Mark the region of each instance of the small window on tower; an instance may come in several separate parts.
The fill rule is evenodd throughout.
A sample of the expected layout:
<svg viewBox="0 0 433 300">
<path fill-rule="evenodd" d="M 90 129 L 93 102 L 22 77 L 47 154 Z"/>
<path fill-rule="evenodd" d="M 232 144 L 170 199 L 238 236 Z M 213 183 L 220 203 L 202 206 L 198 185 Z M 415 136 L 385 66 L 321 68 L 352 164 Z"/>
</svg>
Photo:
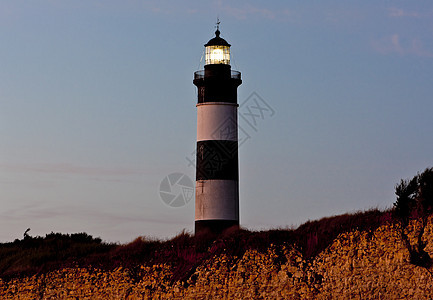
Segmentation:
<svg viewBox="0 0 433 300">
<path fill-rule="evenodd" d="M 200 86 L 199 88 L 198 86 L 198 96 L 199 102 L 200 102 L 204 100 L 205 88 L 204 86 Z"/>
</svg>

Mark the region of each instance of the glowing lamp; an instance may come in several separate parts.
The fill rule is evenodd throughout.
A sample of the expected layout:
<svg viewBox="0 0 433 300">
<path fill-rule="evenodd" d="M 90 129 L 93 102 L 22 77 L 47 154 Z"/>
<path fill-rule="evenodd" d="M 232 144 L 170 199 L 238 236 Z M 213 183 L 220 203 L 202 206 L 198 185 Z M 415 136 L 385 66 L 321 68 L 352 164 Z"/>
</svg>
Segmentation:
<svg viewBox="0 0 433 300">
<path fill-rule="evenodd" d="M 229 46 L 207 46 L 206 49 L 206 58 L 205 60 L 206 64 L 230 64 L 230 50 Z"/>
<path fill-rule="evenodd" d="M 208 42 L 205 46 L 205 61 L 206 65 L 213 64 L 225 64 L 230 65 L 230 45 L 225 40 L 220 37 L 220 31 L 217 29 L 216 33 L 215 31 L 216 36 Z"/>
</svg>

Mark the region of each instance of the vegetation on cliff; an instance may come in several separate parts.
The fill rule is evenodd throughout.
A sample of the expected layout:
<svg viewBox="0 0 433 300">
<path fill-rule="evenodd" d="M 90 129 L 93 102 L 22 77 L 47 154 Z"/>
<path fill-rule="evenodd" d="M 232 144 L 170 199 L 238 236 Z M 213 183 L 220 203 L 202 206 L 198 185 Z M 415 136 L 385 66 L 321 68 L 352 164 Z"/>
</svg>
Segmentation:
<svg viewBox="0 0 433 300">
<path fill-rule="evenodd" d="M 215 256 L 223 253 L 234 259 L 241 257 L 248 250 L 256 250 L 260 252 L 266 252 L 270 246 L 295 245 L 306 259 L 311 259 L 327 247 L 339 234 L 353 230 L 370 231 L 374 230 L 384 223 L 391 221 L 392 215 L 391 211 L 381 211 L 377 209 L 366 211 L 329 217 L 314 221 L 309 221 L 295 229 L 277 229 L 265 231 L 250 231 L 243 229 L 230 229 L 219 236 L 208 234 L 196 236 L 183 231 L 175 237 L 164 241 L 139 237 L 130 243 L 122 245 L 106 243 L 85 233 L 70 234 L 52 233 L 48 234 L 44 237 L 32 237 L 26 232 L 23 239 L 17 239 L 13 242 L 0 244 L 0 278 L 6 279 L 37 274 L 42 274 L 57 269 L 67 267 L 86 267 L 90 266 L 108 270 L 120 267 L 128 268 L 134 278 L 134 272 L 138 272 L 138 266 L 168 263 L 173 267 L 173 280 L 183 280 L 189 277 L 201 263 Z M 274 261 L 277 265 L 285 262 L 285 256 L 281 252 Z"/>
<path fill-rule="evenodd" d="M 401 236 L 410 254 L 410 262 L 416 265 L 424 267 L 430 267 L 432 264 L 432 259 L 424 249 L 427 245 L 425 241 L 423 241 L 423 236 L 427 223 L 428 217 L 433 213 L 433 168 L 428 168 L 421 173 L 419 173 L 411 179 L 401 180 L 399 184 L 396 185 L 395 192 L 397 199 L 394 205 L 394 213 L 401 225 Z M 409 223 L 410 219 L 418 219 L 422 222 L 420 228 L 417 233 L 417 243 L 413 245 L 410 242 L 405 230 Z"/>
<path fill-rule="evenodd" d="M 85 233 L 67 234 L 51 233 L 43 237 L 31 237 L 26 230 L 23 239 L 17 239 L 13 242 L 0 244 L 0 278 L 5 280 L 16 277 L 40 274 L 67 267 L 93 267 L 106 270 L 113 270 L 120 267 L 127 269 L 132 279 L 140 279 L 140 266 L 153 266 L 167 263 L 173 271 L 172 280 L 187 282 L 199 266 L 215 257 L 223 254 L 230 259 L 237 260 L 250 250 L 266 253 L 272 245 L 275 249 L 274 263 L 277 267 L 286 263 L 287 257 L 280 251 L 287 246 L 297 249 L 307 261 L 311 261 L 330 245 L 341 234 L 354 231 L 371 233 L 386 223 L 400 224 L 402 238 L 409 250 L 411 263 L 428 268 L 432 262 L 425 250 L 423 235 L 428 216 L 433 212 L 433 169 L 428 169 L 411 180 L 402 180 L 396 187 L 397 200 L 393 209 L 382 211 L 377 209 L 335 216 L 307 222 L 295 229 L 276 229 L 265 231 L 250 231 L 243 229 L 230 229 L 218 236 L 208 233 L 195 236 L 184 231 L 170 240 L 159 240 L 140 237 L 130 243 L 122 245 L 106 243 Z M 413 218 L 421 218 L 422 224 L 418 233 L 418 243 L 411 243 L 405 229 Z"/>
</svg>

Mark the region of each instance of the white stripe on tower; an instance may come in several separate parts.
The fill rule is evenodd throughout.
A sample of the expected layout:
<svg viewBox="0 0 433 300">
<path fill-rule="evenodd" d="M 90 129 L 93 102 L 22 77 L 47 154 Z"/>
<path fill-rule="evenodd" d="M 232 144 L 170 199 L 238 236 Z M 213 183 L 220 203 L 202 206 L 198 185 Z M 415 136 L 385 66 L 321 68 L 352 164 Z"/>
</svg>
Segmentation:
<svg viewBox="0 0 433 300">
<path fill-rule="evenodd" d="M 195 218 L 196 221 L 211 220 L 228 220 L 239 221 L 238 182 L 239 181 L 231 180 L 200 180 L 196 182 L 196 196 L 198 199 L 196 197 Z"/>
<path fill-rule="evenodd" d="M 203 103 L 197 104 L 197 141 L 214 140 L 226 140 L 237 141 L 238 139 L 237 116 L 238 104 L 225 102 L 207 102 Z"/>
</svg>

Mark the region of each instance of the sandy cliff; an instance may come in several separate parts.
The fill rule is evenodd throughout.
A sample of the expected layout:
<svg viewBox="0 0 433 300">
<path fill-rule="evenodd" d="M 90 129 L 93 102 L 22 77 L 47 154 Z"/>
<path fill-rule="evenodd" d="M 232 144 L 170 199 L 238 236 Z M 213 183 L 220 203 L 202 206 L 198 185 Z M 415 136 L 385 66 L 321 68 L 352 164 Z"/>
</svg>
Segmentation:
<svg viewBox="0 0 433 300">
<path fill-rule="evenodd" d="M 267 252 L 247 251 L 242 257 L 232 258 L 222 255 L 207 261 L 198 267 L 186 282 L 171 282 L 171 268 L 167 265 L 142 266 L 138 272 L 120 268 L 112 271 L 79 268 L 58 270 L 47 274 L 33 277 L 0 282 L 0 299 L 146 299 L 150 298 L 165 299 L 352 299 L 433 299 L 433 268 L 420 267 L 409 263 L 409 252 L 401 237 L 399 225 L 390 223 L 371 232 L 353 232 L 342 234 L 324 251 L 308 262 L 302 257 L 301 253 L 291 246 L 276 247 L 270 244 Z M 433 258 L 433 226 L 430 218 L 422 238 L 427 244 L 425 251 Z M 406 231 L 412 244 L 416 244 L 416 233 L 420 226 L 420 222 L 413 222 Z"/>
</svg>

